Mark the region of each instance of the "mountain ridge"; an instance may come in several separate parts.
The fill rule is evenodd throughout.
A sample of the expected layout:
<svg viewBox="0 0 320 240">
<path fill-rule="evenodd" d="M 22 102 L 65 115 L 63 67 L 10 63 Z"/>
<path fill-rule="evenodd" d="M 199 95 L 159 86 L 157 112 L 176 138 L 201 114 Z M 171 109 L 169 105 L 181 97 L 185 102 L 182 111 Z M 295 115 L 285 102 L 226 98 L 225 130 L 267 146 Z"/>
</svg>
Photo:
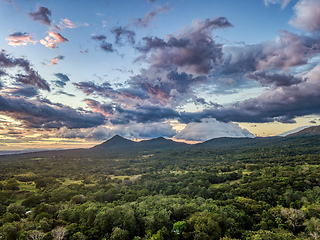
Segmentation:
<svg viewBox="0 0 320 240">
<path fill-rule="evenodd" d="M 320 136 L 320 126 L 315 126 L 304 129 L 296 133 L 284 137 L 280 136 L 270 137 L 242 138 L 231 138 L 229 137 L 215 138 L 196 144 L 190 144 L 182 142 L 177 142 L 173 140 L 162 137 L 155 138 L 148 140 L 144 140 L 137 142 L 124 138 L 118 135 L 116 135 L 109 139 L 93 147 L 89 148 L 61 150 L 50 150 L 27 153 L 19 153 L 16 155 L 31 156 L 35 156 L 39 157 L 49 155 L 57 156 L 82 157 L 105 157 L 109 155 L 120 155 L 130 153 L 139 154 L 145 152 L 149 152 L 161 150 L 162 151 L 176 150 L 209 149 L 219 149 L 256 147 L 260 147 L 272 145 L 279 145 L 284 144 L 298 138 L 313 137 Z M 4 157 L 8 155 L 0 155 Z"/>
<path fill-rule="evenodd" d="M 290 137 L 297 136 L 305 136 L 320 135 L 320 125 L 318 126 L 313 126 L 305 128 L 295 133 L 287 135 Z"/>
</svg>

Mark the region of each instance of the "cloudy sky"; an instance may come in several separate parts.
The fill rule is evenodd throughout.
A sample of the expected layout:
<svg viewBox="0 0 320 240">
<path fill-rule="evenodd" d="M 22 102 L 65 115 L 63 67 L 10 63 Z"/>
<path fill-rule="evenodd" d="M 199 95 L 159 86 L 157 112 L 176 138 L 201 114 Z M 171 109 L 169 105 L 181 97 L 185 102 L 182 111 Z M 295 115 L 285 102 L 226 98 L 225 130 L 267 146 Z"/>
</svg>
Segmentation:
<svg viewBox="0 0 320 240">
<path fill-rule="evenodd" d="M 320 0 L 201 0 L 197 1 L 187 0 L 98 0 L 90 1 L 68 0 L 0 0 L 1 29 L 0 34 L 0 150 L 11 150 L 29 148 L 65 148 L 93 146 L 117 134 L 136 140 L 162 136 L 183 141 L 201 141 L 216 137 L 246 137 L 276 135 L 303 126 L 320 124 Z"/>
</svg>

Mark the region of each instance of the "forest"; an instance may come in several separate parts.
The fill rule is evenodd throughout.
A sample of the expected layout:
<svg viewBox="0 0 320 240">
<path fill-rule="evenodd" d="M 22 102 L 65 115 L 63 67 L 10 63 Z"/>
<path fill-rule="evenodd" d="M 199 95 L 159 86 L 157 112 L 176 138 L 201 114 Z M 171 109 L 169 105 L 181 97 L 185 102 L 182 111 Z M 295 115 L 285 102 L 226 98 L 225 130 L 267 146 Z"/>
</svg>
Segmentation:
<svg viewBox="0 0 320 240">
<path fill-rule="evenodd" d="M 0 156 L 0 239 L 12 240 L 17 239 L 50 240 L 54 239 L 87 240 L 163 240 L 171 239 L 222 240 L 244 239 L 265 240 L 320 239 L 320 136 L 294 136 L 283 138 L 271 138 L 260 143 L 255 140 L 248 144 L 246 139 L 238 140 L 224 139 L 225 145 L 213 142 L 196 147 L 181 145 L 170 148 L 161 147 L 157 148 L 157 142 L 148 148 L 142 148 L 135 151 L 125 151 L 125 142 L 108 148 L 61 151 Z"/>
</svg>

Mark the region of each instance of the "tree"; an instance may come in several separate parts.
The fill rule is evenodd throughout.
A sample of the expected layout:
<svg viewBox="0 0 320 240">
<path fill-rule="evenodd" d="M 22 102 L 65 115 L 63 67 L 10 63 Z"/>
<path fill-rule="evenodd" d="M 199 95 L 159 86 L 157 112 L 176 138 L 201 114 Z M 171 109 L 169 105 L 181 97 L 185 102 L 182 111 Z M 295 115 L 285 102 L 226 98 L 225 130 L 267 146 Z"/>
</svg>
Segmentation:
<svg viewBox="0 0 320 240">
<path fill-rule="evenodd" d="M 290 208 L 283 208 L 282 210 L 281 208 L 281 213 L 287 220 L 288 224 L 292 227 L 294 231 L 298 229 L 301 225 L 302 226 L 304 218 L 305 218 L 305 214 L 302 210 Z"/>
<path fill-rule="evenodd" d="M 5 223 L 0 229 L 0 233 L 2 233 L 2 235 L 3 239 L 8 240 L 14 240 L 18 239 L 19 235 L 20 235 L 21 227 L 19 222 L 14 222 L 10 223 Z"/>
<path fill-rule="evenodd" d="M 7 208 L 7 212 L 9 212 L 13 214 L 13 213 L 17 213 L 21 218 L 25 213 L 26 211 L 24 206 L 21 205 L 16 203 L 14 203 L 10 204 Z"/>
<path fill-rule="evenodd" d="M 177 221 L 179 222 L 175 222 L 173 225 L 173 232 L 175 236 L 175 239 L 179 239 L 183 231 L 185 231 L 187 228 L 187 222 L 185 221 Z"/>
<path fill-rule="evenodd" d="M 313 217 L 310 219 L 305 221 L 304 226 L 305 224 L 306 228 L 307 231 L 313 239 L 317 239 L 316 240 L 320 238 L 320 219 L 318 219 Z"/>
<path fill-rule="evenodd" d="M 44 236 L 45 234 L 43 232 L 36 230 L 32 230 L 31 232 L 30 230 L 29 237 L 28 235 L 29 239 L 34 240 L 41 240 Z"/>
<path fill-rule="evenodd" d="M 125 240 L 129 239 L 129 232 L 126 230 L 124 230 L 118 227 L 115 227 L 112 232 L 111 237 L 110 235 L 110 240 Z"/>
<path fill-rule="evenodd" d="M 217 221 L 215 220 L 217 217 L 216 215 L 210 212 L 203 212 L 193 215 L 188 221 L 188 222 L 194 229 L 194 239 L 209 239 L 219 239 L 221 234 L 221 229 Z"/>
<path fill-rule="evenodd" d="M 67 229 L 66 228 L 62 226 L 60 226 L 56 227 L 56 228 L 52 230 L 52 235 L 54 239 L 55 240 L 62 240 L 66 234 L 67 233 Z"/>
<path fill-rule="evenodd" d="M 70 239 L 71 240 L 86 240 L 87 238 L 82 232 L 78 232 L 74 234 L 73 234 Z"/>
<path fill-rule="evenodd" d="M 7 182 L 4 187 L 6 190 L 19 190 L 19 182 L 14 178 L 10 178 Z"/>
</svg>

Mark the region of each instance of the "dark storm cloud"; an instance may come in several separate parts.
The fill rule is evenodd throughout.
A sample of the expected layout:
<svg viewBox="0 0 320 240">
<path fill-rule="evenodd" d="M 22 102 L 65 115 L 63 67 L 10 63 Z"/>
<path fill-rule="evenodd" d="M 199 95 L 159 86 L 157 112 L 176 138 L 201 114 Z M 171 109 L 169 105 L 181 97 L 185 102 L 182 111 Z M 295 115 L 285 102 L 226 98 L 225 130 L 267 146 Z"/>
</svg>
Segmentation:
<svg viewBox="0 0 320 240">
<path fill-rule="evenodd" d="M 40 6 L 41 7 L 38 7 L 37 11 L 33 12 L 29 12 L 28 15 L 29 16 L 30 16 L 33 21 L 38 21 L 43 24 L 46 25 L 50 26 L 51 24 L 50 15 L 51 17 L 51 12 L 48 8 Z"/>
<path fill-rule="evenodd" d="M 104 35 L 99 35 L 95 36 L 92 36 L 92 39 L 97 41 L 100 42 L 100 47 L 103 51 L 108 52 L 115 52 L 116 50 L 114 49 L 112 44 L 107 42 L 106 41 L 106 36 Z"/>
<path fill-rule="evenodd" d="M 166 5 L 159 7 L 156 9 L 152 11 L 147 13 L 144 18 L 137 18 L 133 19 L 133 23 L 137 26 L 141 28 L 147 28 L 150 23 L 159 13 L 163 13 L 171 11 L 167 4 Z"/>
<path fill-rule="evenodd" d="M 111 31 L 115 36 L 115 43 L 119 45 L 122 45 L 123 43 L 122 41 L 124 37 L 125 39 L 125 41 L 131 44 L 135 44 L 135 35 L 136 35 L 134 31 L 129 30 L 120 26 L 121 27 L 116 27 L 111 30 Z"/>
<path fill-rule="evenodd" d="M 18 67 L 22 68 L 25 72 L 25 74 L 19 73 L 12 77 L 16 80 L 16 81 L 24 84 L 31 85 L 44 90 L 50 91 L 50 88 L 47 82 L 33 69 L 32 69 L 29 61 L 23 58 L 16 58 L 10 57 L 3 49 L 0 53 L 0 67 L 3 72 L 6 68 L 11 68 Z"/>
<path fill-rule="evenodd" d="M 25 126 L 35 128 L 59 128 L 65 126 L 68 128 L 86 128 L 95 127 L 101 125 L 105 123 L 105 118 L 102 114 L 96 113 L 81 112 L 74 109 L 70 107 L 62 105 L 50 105 L 49 103 L 45 103 L 45 101 L 39 101 L 35 102 L 31 101 L 21 98 L 7 98 L 0 95 L 0 112 L 17 120 L 22 121 Z"/>
</svg>

